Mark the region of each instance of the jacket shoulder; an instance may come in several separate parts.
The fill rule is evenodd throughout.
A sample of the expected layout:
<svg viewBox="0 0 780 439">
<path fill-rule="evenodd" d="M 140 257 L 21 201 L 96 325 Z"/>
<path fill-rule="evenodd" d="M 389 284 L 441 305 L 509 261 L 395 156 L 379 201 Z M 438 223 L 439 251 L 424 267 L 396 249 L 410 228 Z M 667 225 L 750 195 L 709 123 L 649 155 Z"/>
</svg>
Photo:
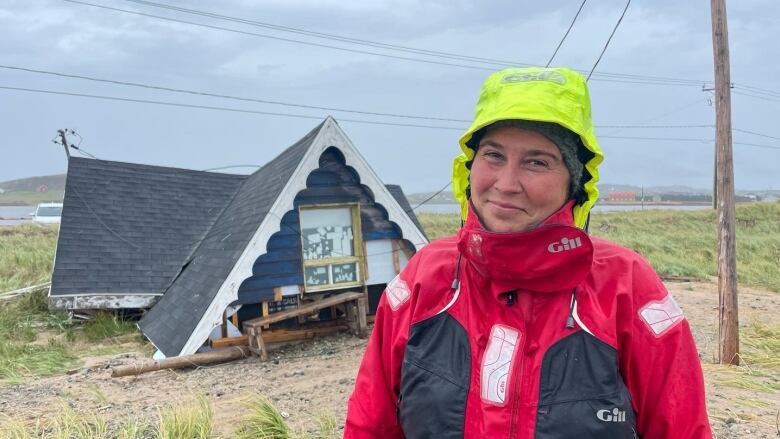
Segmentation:
<svg viewBox="0 0 780 439">
<path fill-rule="evenodd" d="M 594 248 L 594 255 L 592 275 L 597 285 L 617 283 L 622 286 L 619 290 L 625 293 L 629 293 L 640 302 L 666 294 L 666 290 L 660 278 L 648 261 L 641 255 L 635 251 L 619 244 L 597 237 L 592 237 Z"/>
<path fill-rule="evenodd" d="M 594 247 L 594 260 L 600 260 L 615 259 L 627 261 L 638 261 L 646 262 L 646 260 L 637 252 L 627 247 L 602 238 L 593 236 L 591 234 L 590 238 Z"/>
</svg>

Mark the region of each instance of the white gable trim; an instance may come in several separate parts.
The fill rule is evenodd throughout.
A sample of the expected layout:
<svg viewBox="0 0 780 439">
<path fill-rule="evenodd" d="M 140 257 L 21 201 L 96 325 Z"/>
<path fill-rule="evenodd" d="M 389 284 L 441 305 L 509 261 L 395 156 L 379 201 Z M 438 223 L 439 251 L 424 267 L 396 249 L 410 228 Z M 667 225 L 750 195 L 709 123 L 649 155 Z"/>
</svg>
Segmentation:
<svg viewBox="0 0 780 439">
<path fill-rule="evenodd" d="M 324 150 L 331 146 L 338 148 L 344 154 L 346 165 L 354 168 L 358 173 L 361 182 L 372 190 L 375 201 L 387 209 L 389 219 L 400 227 L 403 238 L 410 241 L 418 250 L 428 243 L 427 239 L 387 189 L 373 170 L 338 125 L 332 117 L 328 117 L 282 191 L 227 277 L 191 335 L 179 354 L 184 355 L 194 353 L 207 339 L 213 327 L 221 324 L 223 311 L 231 303 L 237 300 L 237 291 L 242 282 L 251 276 L 253 264 L 258 257 L 266 252 L 267 243 L 271 236 L 280 230 L 282 217 L 287 211 L 292 210 L 295 196 L 306 187 L 306 180 L 309 174 L 319 167 L 319 159 Z"/>
</svg>

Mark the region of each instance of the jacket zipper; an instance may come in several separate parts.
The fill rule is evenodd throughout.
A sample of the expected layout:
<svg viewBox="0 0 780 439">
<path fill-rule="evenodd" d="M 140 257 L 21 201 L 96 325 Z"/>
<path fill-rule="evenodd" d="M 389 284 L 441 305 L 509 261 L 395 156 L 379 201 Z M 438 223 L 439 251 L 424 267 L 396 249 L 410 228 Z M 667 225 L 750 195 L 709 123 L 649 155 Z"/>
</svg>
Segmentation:
<svg viewBox="0 0 780 439">
<path fill-rule="evenodd" d="M 515 352 L 515 356 L 520 356 L 520 361 L 515 372 L 511 378 L 513 380 L 512 409 L 510 421 L 509 439 L 515 438 L 515 428 L 517 413 L 519 409 L 520 391 L 522 379 L 525 360 L 524 349 L 527 334 L 521 334 L 520 346 L 518 346 L 519 350 Z M 506 298 L 506 304 L 509 308 L 515 304 L 515 295 L 517 294 L 516 290 L 508 291 Z M 524 330 L 525 332 L 525 325 L 523 325 Z"/>
<path fill-rule="evenodd" d="M 520 394 L 525 361 L 524 349 L 526 336 L 521 341 L 520 351 L 515 354 L 521 357 L 517 370 L 513 377 L 514 382 L 513 389 L 513 402 L 510 423 L 509 439 L 515 438 L 516 436 L 515 430 L 517 421 L 517 416 L 520 403 Z"/>
</svg>

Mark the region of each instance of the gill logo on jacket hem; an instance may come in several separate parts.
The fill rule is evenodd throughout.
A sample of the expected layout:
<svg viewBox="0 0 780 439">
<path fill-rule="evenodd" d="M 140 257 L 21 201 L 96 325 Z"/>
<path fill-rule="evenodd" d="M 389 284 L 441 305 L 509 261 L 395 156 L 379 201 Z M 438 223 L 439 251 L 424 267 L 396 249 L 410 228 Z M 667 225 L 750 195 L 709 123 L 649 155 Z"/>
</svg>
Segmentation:
<svg viewBox="0 0 780 439">
<path fill-rule="evenodd" d="M 520 334 L 518 330 L 508 326 L 497 324 L 492 327 L 489 340 L 482 360 L 480 389 L 481 399 L 488 404 L 503 406 L 506 402 L 507 390 L 512 372 L 515 355 L 520 339 Z"/>
<path fill-rule="evenodd" d="M 626 422 L 626 412 L 620 410 L 616 407 L 611 410 L 605 409 L 600 410 L 596 413 L 596 417 L 600 420 L 604 422 Z"/>
<path fill-rule="evenodd" d="M 575 249 L 582 246 L 581 240 L 580 236 L 572 239 L 566 238 L 562 238 L 559 243 L 558 241 L 550 243 L 547 248 L 550 253 L 558 253 L 564 251 Z"/>
<path fill-rule="evenodd" d="M 642 319 L 647 325 L 650 330 L 658 337 L 664 334 L 684 319 L 683 312 L 671 294 L 667 293 L 666 297 L 659 301 L 652 301 L 648 303 L 640 309 L 639 314 Z"/>
<path fill-rule="evenodd" d="M 387 285 L 385 293 L 390 306 L 393 311 L 397 310 L 400 306 L 407 302 L 411 295 L 409 288 L 405 281 L 398 275 Z"/>
</svg>

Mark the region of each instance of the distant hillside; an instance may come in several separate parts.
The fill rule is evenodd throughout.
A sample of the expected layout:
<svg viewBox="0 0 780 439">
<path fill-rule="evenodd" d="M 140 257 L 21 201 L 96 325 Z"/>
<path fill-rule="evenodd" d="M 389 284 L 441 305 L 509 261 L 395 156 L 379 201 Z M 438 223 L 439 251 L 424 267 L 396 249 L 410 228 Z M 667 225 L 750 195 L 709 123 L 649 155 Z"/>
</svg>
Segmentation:
<svg viewBox="0 0 780 439">
<path fill-rule="evenodd" d="M 59 174 L 57 175 L 30 177 L 26 178 L 0 182 L 0 189 L 6 193 L 13 192 L 37 192 L 44 187 L 51 191 L 64 191 L 66 174 Z"/>
<path fill-rule="evenodd" d="M 0 205 L 34 205 L 41 202 L 55 202 L 62 201 L 64 196 L 65 178 L 65 174 L 33 177 L 0 182 Z"/>
</svg>

